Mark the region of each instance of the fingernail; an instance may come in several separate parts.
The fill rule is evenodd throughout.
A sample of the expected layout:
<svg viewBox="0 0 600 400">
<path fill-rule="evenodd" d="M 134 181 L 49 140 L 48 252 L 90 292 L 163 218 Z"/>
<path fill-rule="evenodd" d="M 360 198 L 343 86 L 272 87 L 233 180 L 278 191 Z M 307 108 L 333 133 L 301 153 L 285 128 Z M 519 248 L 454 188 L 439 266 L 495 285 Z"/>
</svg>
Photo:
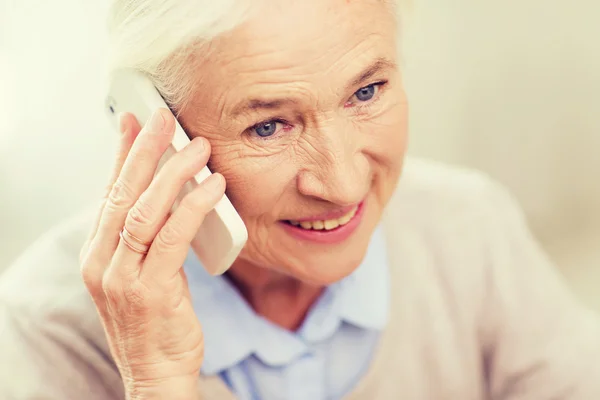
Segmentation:
<svg viewBox="0 0 600 400">
<path fill-rule="evenodd" d="M 194 143 L 195 149 L 198 153 L 203 153 L 205 148 L 204 139 L 199 137 L 193 140 L 192 143 Z"/>
<path fill-rule="evenodd" d="M 126 131 L 128 128 L 127 120 L 126 116 L 128 116 L 124 113 L 120 113 L 119 116 L 119 131 L 122 135 L 126 133 Z"/>
<path fill-rule="evenodd" d="M 164 122 L 165 122 L 160 110 L 156 110 L 153 114 L 150 120 L 148 125 L 150 132 L 155 133 L 162 133 L 163 128 L 164 126 Z"/>
<path fill-rule="evenodd" d="M 223 178 L 220 175 L 216 174 L 212 174 L 206 181 L 206 189 L 213 191 L 218 189 L 221 187 Z"/>
</svg>

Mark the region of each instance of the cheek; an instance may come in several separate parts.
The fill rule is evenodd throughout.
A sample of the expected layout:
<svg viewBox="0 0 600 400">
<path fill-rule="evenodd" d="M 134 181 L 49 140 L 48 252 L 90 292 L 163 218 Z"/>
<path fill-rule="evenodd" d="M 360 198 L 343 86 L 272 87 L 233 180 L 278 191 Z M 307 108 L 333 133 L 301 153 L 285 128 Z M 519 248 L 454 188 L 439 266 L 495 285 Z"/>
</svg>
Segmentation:
<svg viewBox="0 0 600 400">
<path fill-rule="evenodd" d="M 374 120 L 364 123 L 363 128 L 364 135 L 367 139 L 365 147 L 365 151 L 381 166 L 389 170 L 395 171 L 400 169 L 404 158 L 407 146 L 408 126 L 408 111 L 407 104 L 403 95 L 399 95 L 395 98 L 399 99 L 389 107 L 387 111 Z"/>
<path fill-rule="evenodd" d="M 210 163 L 213 170 L 223 174 L 227 182 L 227 195 L 238 212 L 250 229 L 259 220 L 266 222 L 271 222 L 276 219 L 283 207 L 282 200 L 287 192 L 291 190 L 296 173 L 292 163 L 268 157 L 240 157 L 241 151 L 222 151 L 217 144 L 214 148 Z M 227 147 L 231 149 L 231 145 Z"/>
<path fill-rule="evenodd" d="M 398 101 L 385 113 L 365 126 L 368 139 L 364 151 L 370 161 L 374 171 L 373 182 L 374 193 L 382 209 L 386 206 L 398 183 L 401 173 L 407 145 L 407 133 L 408 129 L 407 118 L 407 107 L 405 101 Z"/>
</svg>

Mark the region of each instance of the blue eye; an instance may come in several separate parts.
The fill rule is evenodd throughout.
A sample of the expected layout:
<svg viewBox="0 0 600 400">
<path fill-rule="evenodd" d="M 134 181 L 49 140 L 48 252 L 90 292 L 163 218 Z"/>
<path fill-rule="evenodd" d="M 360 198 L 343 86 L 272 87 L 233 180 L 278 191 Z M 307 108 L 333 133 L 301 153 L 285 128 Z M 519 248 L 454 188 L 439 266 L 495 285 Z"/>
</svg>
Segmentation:
<svg viewBox="0 0 600 400">
<path fill-rule="evenodd" d="M 268 137 L 273 135 L 277 130 L 277 122 L 273 121 L 269 121 L 255 126 L 253 129 L 256 133 L 258 135 L 261 137 Z"/>
<path fill-rule="evenodd" d="M 374 96 L 376 92 L 378 84 L 372 84 L 362 88 L 355 92 L 356 99 L 362 102 L 368 101 L 372 99 Z"/>
</svg>

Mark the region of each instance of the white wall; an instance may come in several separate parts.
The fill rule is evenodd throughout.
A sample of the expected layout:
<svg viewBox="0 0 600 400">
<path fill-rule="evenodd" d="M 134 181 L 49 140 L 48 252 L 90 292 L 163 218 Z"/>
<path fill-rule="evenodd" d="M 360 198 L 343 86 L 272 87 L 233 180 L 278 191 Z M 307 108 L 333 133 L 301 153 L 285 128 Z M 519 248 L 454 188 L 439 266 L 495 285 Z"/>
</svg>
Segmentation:
<svg viewBox="0 0 600 400">
<path fill-rule="evenodd" d="M 537 233 L 574 281 L 600 282 L 600 249 L 595 232 L 600 230 L 600 12 L 598 0 L 505 0 L 501 2 L 474 0 L 413 0 L 414 7 L 406 29 L 406 78 L 411 104 L 412 153 L 484 169 L 513 189 L 524 206 Z M 56 0 L 0 0 L 0 265 L 13 258 L 33 237 L 97 196 L 99 184 L 105 177 L 115 137 L 103 115 L 104 8 L 106 1 Z M 592 289 L 582 289 L 589 298 Z"/>
<path fill-rule="evenodd" d="M 105 1 L 60 0 L 56 1 L 30 0 L 0 0 L 1 23 L 0 30 L 0 180 L 0 265 L 12 258 L 32 239 L 56 222 L 98 195 L 98 184 L 106 175 L 106 163 L 110 162 L 115 133 L 110 130 L 103 114 L 104 83 L 103 78 L 104 43 L 102 14 Z"/>
<path fill-rule="evenodd" d="M 483 169 L 512 189 L 521 202 L 536 233 L 569 280 L 583 298 L 600 308 L 600 222 L 600 4 L 598 0 L 579 0 L 572 2 L 556 0 L 506 0 L 499 2 L 475 0 L 414 0 L 414 9 L 407 28 L 406 71 L 411 107 L 412 152 Z"/>
<path fill-rule="evenodd" d="M 489 172 L 515 190 L 539 232 L 551 236 L 547 230 L 578 227 L 594 218 L 597 225 L 600 219 L 600 3 L 596 0 L 580 0 L 573 2 L 554 0 L 506 0 L 499 2 L 472 0 L 415 0 L 416 6 L 407 56 L 408 78 L 412 103 L 413 152 L 479 167 Z"/>
</svg>

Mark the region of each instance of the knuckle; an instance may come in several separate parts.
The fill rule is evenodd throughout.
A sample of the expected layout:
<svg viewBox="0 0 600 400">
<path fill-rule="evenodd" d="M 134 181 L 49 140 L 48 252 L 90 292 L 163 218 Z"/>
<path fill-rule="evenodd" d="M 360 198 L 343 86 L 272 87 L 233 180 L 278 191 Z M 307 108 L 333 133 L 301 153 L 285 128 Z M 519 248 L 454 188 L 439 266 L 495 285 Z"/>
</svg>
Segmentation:
<svg viewBox="0 0 600 400">
<path fill-rule="evenodd" d="M 180 246 L 182 242 L 184 229 L 181 223 L 171 218 L 167 224 L 160 230 L 155 239 L 153 245 L 159 253 L 169 253 Z"/>
<path fill-rule="evenodd" d="M 131 285 L 126 288 L 123 293 L 125 301 L 131 306 L 138 311 L 151 308 L 151 300 L 148 290 L 142 285 L 138 282 Z"/>
<path fill-rule="evenodd" d="M 144 310 L 150 309 L 150 300 L 149 292 L 141 285 L 134 282 L 125 284 L 116 274 L 108 274 L 102 281 L 102 291 L 108 303 L 115 311 L 128 314 L 134 312 L 138 317 L 142 315 Z"/>
<path fill-rule="evenodd" d="M 109 193 L 108 198 L 108 203 L 114 207 L 122 209 L 131 207 L 134 203 L 136 199 L 134 192 L 128 183 L 124 181 L 120 176 L 113 184 Z"/>
<path fill-rule="evenodd" d="M 103 193 L 102 200 L 105 201 L 110 198 L 111 194 L 112 189 L 113 191 L 114 182 L 113 182 L 106 184 L 102 193 Z"/>
<path fill-rule="evenodd" d="M 115 301 L 121 298 L 123 294 L 123 286 L 121 282 L 117 279 L 113 278 L 109 275 L 102 279 L 101 284 L 102 292 L 106 295 L 107 299 Z"/>
<path fill-rule="evenodd" d="M 139 284 L 139 279 L 123 274 L 119 265 L 113 265 L 104 272 L 100 283 L 101 291 L 104 297 L 113 310 L 119 313 L 124 313 L 129 314 L 133 312 L 138 314 L 148 307 L 150 299 L 151 291 L 146 290 L 144 286 Z"/>
<path fill-rule="evenodd" d="M 93 264 L 88 261 L 81 264 L 80 272 L 84 283 L 89 292 L 94 296 L 98 294 L 102 289 L 102 278 L 97 269 Z"/>
<path fill-rule="evenodd" d="M 139 226 L 146 226 L 151 225 L 154 218 L 155 213 L 153 209 L 147 202 L 140 198 L 131 208 L 128 213 L 128 218 L 132 225 Z"/>
<path fill-rule="evenodd" d="M 144 315 L 143 311 L 149 309 L 148 301 L 144 293 L 134 287 L 129 287 L 121 294 L 120 301 L 124 304 L 126 304 L 127 309 L 135 312 L 136 316 L 139 317 Z"/>
</svg>

